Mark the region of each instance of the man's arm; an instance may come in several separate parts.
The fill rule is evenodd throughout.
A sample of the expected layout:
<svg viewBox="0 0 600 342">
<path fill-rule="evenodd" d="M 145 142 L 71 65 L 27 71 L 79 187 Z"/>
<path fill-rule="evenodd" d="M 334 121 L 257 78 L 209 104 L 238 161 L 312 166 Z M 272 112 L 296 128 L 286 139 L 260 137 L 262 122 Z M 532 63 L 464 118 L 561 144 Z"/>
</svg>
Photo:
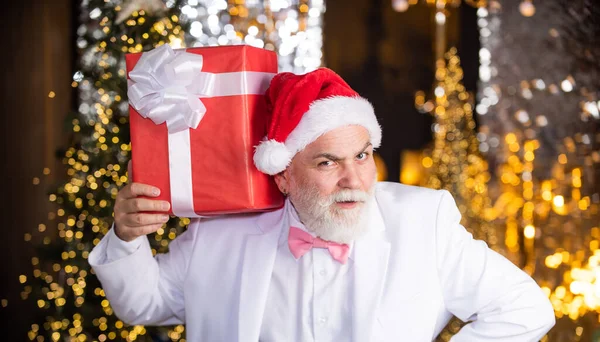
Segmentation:
<svg viewBox="0 0 600 342">
<path fill-rule="evenodd" d="M 102 284 L 105 293 L 116 315 L 127 324 L 160 325 L 184 324 L 185 318 L 183 287 L 193 243 L 193 232 L 187 231 L 169 243 L 169 253 L 161 254 L 153 257 L 147 236 L 141 236 L 130 242 L 123 241 L 115 234 L 113 228 L 90 253 L 89 262 Z"/>
<path fill-rule="evenodd" d="M 436 246 L 438 270 L 446 308 L 461 320 L 472 322 L 463 327 L 459 333 L 452 338 L 452 342 L 473 341 L 515 342 L 537 341 L 545 335 L 555 323 L 554 312 L 549 300 L 533 279 L 501 255 L 488 248 L 484 242 L 475 240 L 460 224 L 461 215 L 452 197 L 447 191 L 443 191 L 438 209 L 436 229 Z"/>
</svg>

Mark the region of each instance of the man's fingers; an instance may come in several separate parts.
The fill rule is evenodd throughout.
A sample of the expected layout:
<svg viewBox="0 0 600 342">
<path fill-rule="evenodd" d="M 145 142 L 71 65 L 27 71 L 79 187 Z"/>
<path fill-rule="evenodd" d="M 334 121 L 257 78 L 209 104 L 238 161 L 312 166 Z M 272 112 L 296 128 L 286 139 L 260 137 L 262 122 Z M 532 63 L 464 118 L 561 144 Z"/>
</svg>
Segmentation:
<svg viewBox="0 0 600 342">
<path fill-rule="evenodd" d="M 128 182 L 129 184 L 133 183 L 133 177 L 132 166 L 132 162 L 130 159 L 128 162 L 127 171 L 128 175 L 127 176 Z"/>
<path fill-rule="evenodd" d="M 124 213 L 133 213 L 146 211 L 150 211 L 167 212 L 171 208 L 169 202 L 165 201 L 156 200 L 140 198 L 133 198 L 123 201 L 120 205 L 120 210 Z"/>
<path fill-rule="evenodd" d="M 150 234 L 155 232 L 162 227 L 162 224 L 153 224 L 155 225 L 150 225 L 142 226 L 137 228 L 137 232 L 138 236 L 141 236 Z"/>
<path fill-rule="evenodd" d="M 134 198 L 140 196 L 155 197 L 160 194 L 160 190 L 156 187 L 150 185 L 139 183 L 131 183 L 124 187 L 121 191 L 121 195 L 122 199 L 129 199 Z"/>
<path fill-rule="evenodd" d="M 155 197 L 159 195 L 160 193 L 160 189 L 156 187 L 150 185 L 139 183 L 132 183 L 130 189 L 133 196 L 144 196 Z"/>
<path fill-rule="evenodd" d="M 163 227 L 164 223 L 155 224 L 140 226 L 128 226 L 124 224 L 115 225 L 115 234 L 121 239 L 125 241 L 131 241 L 137 238 L 137 237 L 153 233 L 162 227 Z"/>
<path fill-rule="evenodd" d="M 129 214 L 125 216 L 123 221 L 125 225 L 132 227 L 139 227 L 143 226 L 160 224 L 161 225 L 165 223 L 169 220 L 169 215 L 163 214 L 153 214 L 137 213 L 135 214 Z"/>
</svg>

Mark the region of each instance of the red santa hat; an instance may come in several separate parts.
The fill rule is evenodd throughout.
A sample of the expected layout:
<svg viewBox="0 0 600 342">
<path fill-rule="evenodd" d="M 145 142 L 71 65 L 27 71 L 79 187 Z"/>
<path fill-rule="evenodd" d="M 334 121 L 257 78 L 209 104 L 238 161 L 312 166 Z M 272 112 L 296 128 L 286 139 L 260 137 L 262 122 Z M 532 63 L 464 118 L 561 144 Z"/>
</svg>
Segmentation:
<svg viewBox="0 0 600 342">
<path fill-rule="evenodd" d="M 261 172 L 271 175 L 277 174 L 285 170 L 290 163 L 295 154 L 327 132 L 340 127 L 351 125 L 360 125 L 367 129 L 370 135 L 370 141 L 374 148 L 380 147 L 382 133 L 372 106 L 367 100 L 359 96 L 341 77 L 331 70 L 326 68 L 321 68 L 303 75 L 296 75 L 292 73 L 281 73 L 275 76 L 271 82 L 266 94 L 269 113 L 269 119 L 267 136 L 256 148 L 254 155 L 254 163 Z"/>
</svg>

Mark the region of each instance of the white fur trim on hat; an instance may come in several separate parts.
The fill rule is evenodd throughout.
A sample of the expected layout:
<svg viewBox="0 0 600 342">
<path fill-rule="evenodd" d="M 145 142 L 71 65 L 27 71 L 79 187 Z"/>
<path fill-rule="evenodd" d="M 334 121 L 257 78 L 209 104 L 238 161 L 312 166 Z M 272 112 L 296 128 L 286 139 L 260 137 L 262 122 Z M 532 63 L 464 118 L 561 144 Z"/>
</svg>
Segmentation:
<svg viewBox="0 0 600 342">
<path fill-rule="evenodd" d="M 374 148 L 379 147 L 381 143 L 382 133 L 371 104 L 365 99 L 361 97 L 333 96 L 313 102 L 296 127 L 290 134 L 284 144 L 273 140 L 262 141 L 256 148 L 254 156 L 254 163 L 261 172 L 271 175 L 278 174 L 286 169 L 294 155 L 316 140 L 322 135 L 337 128 L 350 125 L 359 125 L 366 128 L 370 136 L 370 141 Z"/>
<path fill-rule="evenodd" d="M 269 140 L 263 140 L 256 148 L 253 159 L 256 166 L 262 172 L 270 175 L 274 175 L 286 169 L 290 162 L 293 156 L 284 144 L 273 139 Z"/>
</svg>

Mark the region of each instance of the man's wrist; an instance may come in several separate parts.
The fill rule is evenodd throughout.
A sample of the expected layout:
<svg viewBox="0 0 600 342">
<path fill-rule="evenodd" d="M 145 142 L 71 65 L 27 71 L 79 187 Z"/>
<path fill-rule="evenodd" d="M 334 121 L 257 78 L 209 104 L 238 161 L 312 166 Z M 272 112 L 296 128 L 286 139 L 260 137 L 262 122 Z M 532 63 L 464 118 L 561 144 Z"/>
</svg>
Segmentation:
<svg viewBox="0 0 600 342">
<path fill-rule="evenodd" d="M 114 223 L 114 225 L 113 229 L 116 237 L 120 239 L 121 241 L 126 242 L 130 242 L 136 239 L 134 238 L 136 237 L 127 237 L 123 235 L 122 236 L 122 232 L 120 232 L 116 223 Z"/>
<path fill-rule="evenodd" d="M 107 237 L 108 238 L 107 251 L 107 261 L 115 261 L 126 257 L 138 250 L 143 241 L 142 239 L 134 238 L 129 241 L 117 235 L 118 230 L 115 224 L 113 226 Z"/>
</svg>

